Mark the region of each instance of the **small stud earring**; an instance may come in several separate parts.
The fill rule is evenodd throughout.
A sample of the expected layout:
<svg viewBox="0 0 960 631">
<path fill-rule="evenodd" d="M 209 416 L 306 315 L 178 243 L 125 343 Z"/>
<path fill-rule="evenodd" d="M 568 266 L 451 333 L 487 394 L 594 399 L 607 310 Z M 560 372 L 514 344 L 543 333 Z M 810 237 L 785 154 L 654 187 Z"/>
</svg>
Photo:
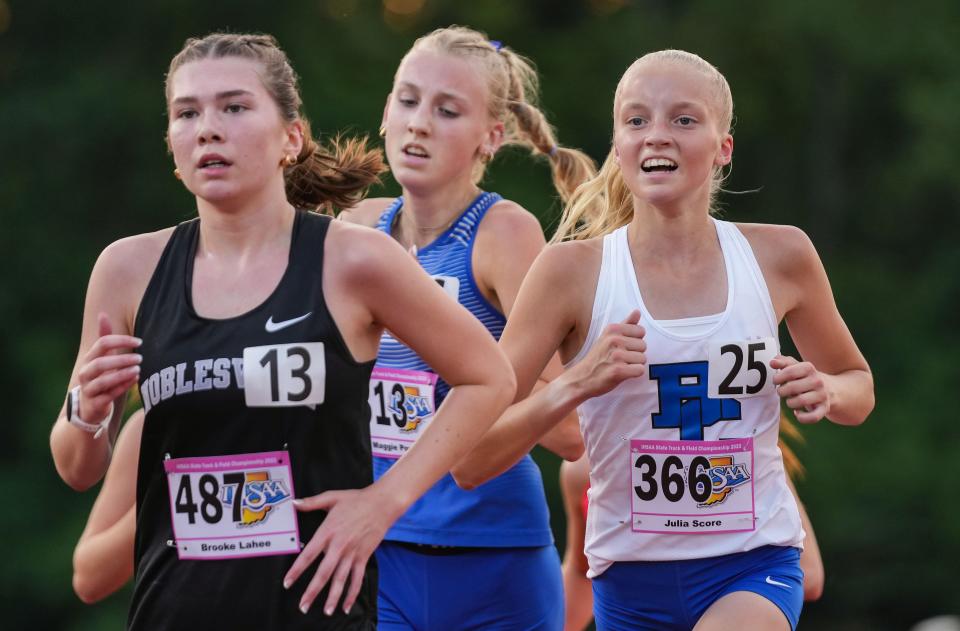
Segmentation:
<svg viewBox="0 0 960 631">
<path fill-rule="evenodd" d="M 385 125 L 381 125 L 378 132 L 379 137 L 384 138 L 386 137 L 386 129 Z"/>
<path fill-rule="evenodd" d="M 280 164 L 286 167 L 291 167 L 297 164 L 297 160 L 296 156 L 292 155 L 288 155 L 283 158 Z"/>
<path fill-rule="evenodd" d="M 173 173 L 174 177 L 179 180 L 183 180 L 180 172 L 178 168 L 174 168 Z"/>
</svg>

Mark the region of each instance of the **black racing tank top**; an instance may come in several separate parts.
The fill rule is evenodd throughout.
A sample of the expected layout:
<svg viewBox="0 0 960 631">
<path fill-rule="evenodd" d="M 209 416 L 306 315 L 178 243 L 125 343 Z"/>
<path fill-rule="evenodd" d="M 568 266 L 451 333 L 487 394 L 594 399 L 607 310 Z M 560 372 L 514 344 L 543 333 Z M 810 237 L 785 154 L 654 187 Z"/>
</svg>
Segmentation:
<svg viewBox="0 0 960 631">
<path fill-rule="evenodd" d="M 129 629 L 375 629 L 377 569 L 371 556 L 361 593 L 348 616 L 339 607 L 332 618 L 322 613 L 326 589 L 306 616 L 298 610 L 299 600 L 316 567 L 316 563 L 287 591 L 281 583 L 296 555 L 249 556 L 249 552 L 264 553 L 245 536 L 280 523 L 263 504 L 268 496 L 279 516 L 281 503 L 329 490 L 359 488 L 372 484 L 369 426 L 368 385 L 374 362 L 356 363 L 326 307 L 322 284 L 325 238 L 331 218 L 298 210 L 294 223 L 287 269 L 275 290 L 262 304 L 240 316 L 214 320 L 197 315 L 191 297 L 193 269 L 199 237 L 199 218 L 177 225 L 157 265 L 138 310 L 134 334 L 143 339 L 140 391 L 146 413 L 138 464 L 134 591 L 128 622 Z M 181 550 L 202 548 L 203 538 L 183 536 L 197 532 L 172 525 L 174 517 L 198 524 L 208 520 L 224 530 L 237 525 L 236 535 L 203 547 L 226 559 L 180 559 Z M 241 483 L 210 469 L 170 478 L 164 463 L 241 462 Z M 276 481 L 256 468 L 264 454 L 285 453 L 291 479 Z M 300 543 L 308 542 L 326 514 L 319 511 L 296 514 Z"/>
</svg>

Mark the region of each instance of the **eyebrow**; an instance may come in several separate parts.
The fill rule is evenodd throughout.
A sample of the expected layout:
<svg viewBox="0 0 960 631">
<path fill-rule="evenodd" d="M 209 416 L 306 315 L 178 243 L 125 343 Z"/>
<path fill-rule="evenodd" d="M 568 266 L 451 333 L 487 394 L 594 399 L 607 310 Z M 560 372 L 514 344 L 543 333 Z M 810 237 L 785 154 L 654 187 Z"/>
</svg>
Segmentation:
<svg viewBox="0 0 960 631">
<path fill-rule="evenodd" d="M 236 90 L 231 90 L 220 92 L 215 95 L 215 100 L 222 100 L 242 96 L 253 96 L 253 93 L 249 91 L 241 89 L 234 89 Z M 196 103 L 199 99 L 194 96 L 182 96 L 176 98 L 171 101 L 172 104 L 181 104 Z"/>
<path fill-rule="evenodd" d="M 647 107 L 645 104 L 634 101 L 624 103 L 621 107 L 621 110 L 627 110 L 646 109 Z"/>
<path fill-rule="evenodd" d="M 682 102 L 675 103 L 672 107 L 676 109 L 687 109 L 691 108 L 696 109 L 707 109 L 707 105 L 705 103 L 686 101 L 680 101 Z"/>
<path fill-rule="evenodd" d="M 460 94 L 446 91 L 441 91 L 437 94 L 442 98 L 458 100 L 464 102 L 469 102 L 468 98 Z M 398 88 L 406 88 L 411 89 L 419 93 L 419 92 L 423 91 L 415 84 L 406 81 L 398 83 Z"/>
<path fill-rule="evenodd" d="M 703 109 L 707 108 L 706 104 L 690 101 L 681 101 L 670 105 L 670 109 L 685 109 L 692 108 Z M 624 103 L 621 109 L 624 110 L 647 109 L 648 105 L 635 101 Z"/>
</svg>

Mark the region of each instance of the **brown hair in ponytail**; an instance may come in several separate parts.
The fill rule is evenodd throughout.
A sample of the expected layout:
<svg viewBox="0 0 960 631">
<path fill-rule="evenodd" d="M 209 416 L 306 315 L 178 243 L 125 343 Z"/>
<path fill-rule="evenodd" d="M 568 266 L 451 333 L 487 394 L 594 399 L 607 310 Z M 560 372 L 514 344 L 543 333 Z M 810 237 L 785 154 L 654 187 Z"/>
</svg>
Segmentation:
<svg viewBox="0 0 960 631">
<path fill-rule="evenodd" d="M 347 207 L 353 205 L 362 197 L 369 186 L 379 181 L 379 177 L 386 169 L 381 150 L 366 148 L 366 138 L 344 139 L 338 136 L 323 146 L 312 137 L 309 122 L 303 113 L 298 78 L 284 52 L 272 35 L 214 33 L 201 38 L 189 38 L 182 49 L 172 60 L 166 78 L 166 91 L 169 100 L 170 81 L 175 71 L 183 65 L 196 60 L 240 57 L 260 63 L 262 70 L 260 75 L 266 89 L 277 105 L 283 120 L 288 123 L 299 120 L 303 126 L 304 142 L 295 164 L 284 168 L 284 177 L 288 201 L 296 207 L 316 210 L 323 207 L 328 211 L 330 206 Z"/>
<path fill-rule="evenodd" d="M 491 98 L 488 108 L 490 117 L 505 123 L 504 145 L 519 145 L 529 148 L 532 153 L 546 156 L 550 161 L 554 185 L 565 203 L 579 185 L 594 176 L 596 168 L 592 159 L 581 151 L 557 145 L 554 131 L 537 105 L 539 86 L 537 73 L 531 61 L 497 42 L 490 41 L 485 34 L 463 26 L 452 26 L 436 30 L 416 40 L 410 51 L 429 50 L 475 60 L 485 71 Z M 475 181 L 481 180 L 486 164 L 478 158 L 475 169 Z"/>
</svg>

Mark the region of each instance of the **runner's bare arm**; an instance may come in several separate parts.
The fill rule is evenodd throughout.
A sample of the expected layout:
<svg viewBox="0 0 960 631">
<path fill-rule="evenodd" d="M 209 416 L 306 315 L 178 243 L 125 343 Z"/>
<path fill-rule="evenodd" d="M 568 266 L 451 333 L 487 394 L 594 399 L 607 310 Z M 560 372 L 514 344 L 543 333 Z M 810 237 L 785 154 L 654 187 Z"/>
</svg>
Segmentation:
<svg viewBox="0 0 960 631">
<path fill-rule="evenodd" d="M 546 245 L 540 224 L 532 214 L 511 201 L 503 200 L 492 207 L 481 222 L 473 255 L 473 264 L 478 283 L 485 295 L 490 295 L 492 301 L 509 320 L 520 288 L 527 273 L 537 256 Z M 567 460 L 575 460 L 583 454 L 583 447 L 577 414 L 573 412 L 539 439 L 538 444 Z M 563 371 L 558 355 L 553 356 L 534 387 L 534 391 L 539 390 Z M 495 457 L 495 452 L 487 456 Z"/>
<path fill-rule="evenodd" d="M 556 454 L 566 461 L 571 462 L 578 460 L 584 454 L 584 446 L 579 423 L 579 418 L 575 409 L 539 439 L 538 444 Z M 558 354 L 551 359 L 534 388 L 533 392 L 537 392 L 559 376 L 564 371 Z"/>
<path fill-rule="evenodd" d="M 800 230 L 791 226 L 744 225 L 744 232 L 756 252 L 771 291 L 778 317 L 783 316 L 802 360 L 780 356 L 770 364 L 779 371 L 774 380 L 780 395 L 794 412 L 798 421 L 806 423 L 815 422 L 825 417 L 840 425 L 858 425 L 865 420 L 874 406 L 873 378 L 868 365 L 839 312 L 823 265 L 810 239 Z"/>
<path fill-rule="evenodd" d="M 463 307 L 450 300 L 394 240 L 376 231 L 336 222 L 330 228 L 324 274 L 325 293 L 338 324 L 347 320 L 337 317 L 346 296 L 366 313 L 368 345 L 359 360 L 375 357 L 380 334 L 385 327 L 416 352 L 453 387 L 430 424 L 409 451 L 383 477 L 366 489 L 330 492 L 298 501 L 300 510 L 328 509 L 328 516 L 287 573 L 284 585 L 291 585 L 322 552 L 323 557 L 302 598 L 300 607 L 307 609 L 327 582 L 331 585 L 324 610 L 331 612 L 348 586 L 342 607 L 349 610 L 358 595 L 367 560 L 392 523 L 464 455 L 513 399 L 516 385 L 509 364 L 484 326 Z M 347 330 L 346 339 L 359 337 L 358 332 Z"/>
<path fill-rule="evenodd" d="M 109 431 L 99 438 L 68 423 L 63 405 L 52 429 L 50 440 L 55 466 L 62 479 L 75 490 L 85 490 L 101 479 L 109 465 L 111 445 L 117 434 L 125 393 L 136 383 L 139 372 L 140 355 L 136 351 L 140 341 L 132 336 L 133 322 L 138 304 L 171 230 L 127 238 L 116 242 L 104 250 L 93 269 L 87 291 L 79 351 L 68 387 L 80 386 L 80 417 L 92 425 L 105 418 L 112 402 L 115 403 Z"/>
<path fill-rule="evenodd" d="M 576 410 L 577 405 L 588 398 L 607 391 L 624 379 L 642 374 L 645 370 L 643 330 L 637 323 L 639 312 L 635 312 L 628 321 L 611 326 L 583 360 L 525 399 L 554 353 L 568 342 L 574 332 L 588 327 L 590 308 L 584 303 L 591 302 L 599 263 L 584 243 L 566 243 L 546 248 L 534 264 L 522 288 L 501 340 L 501 345 L 515 369 L 518 383 L 518 401 L 499 419 L 494 427 L 468 456 L 454 467 L 452 473 L 458 484 L 465 488 L 473 488 L 506 470 L 530 450 L 543 435 Z"/>
<path fill-rule="evenodd" d="M 76 546 L 73 557 L 73 587 L 80 600 L 89 604 L 96 602 L 117 591 L 133 576 L 133 550 L 136 525 L 135 516 L 137 467 L 144 412 L 140 410 L 127 421 L 120 433 L 113 458 L 84 530 Z"/>
<path fill-rule="evenodd" d="M 803 543 L 803 549 L 800 556 L 800 565 L 804 575 L 803 583 L 804 595 L 804 601 L 816 601 L 822 596 L 825 580 L 825 572 L 821 554 L 812 523 L 803 503 L 800 498 L 792 480 L 788 474 L 787 481 L 797 503 L 805 536 Z"/>
<path fill-rule="evenodd" d="M 562 567 L 565 601 L 565 631 L 581 631 L 587 627 L 593 616 L 593 598 L 591 581 L 586 576 L 588 565 L 584 552 L 585 525 L 586 517 L 583 510 L 583 496 L 589 484 L 589 464 L 585 456 L 574 462 L 563 462 L 560 468 L 560 484 L 566 521 L 566 541 Z"/>
</svg>

